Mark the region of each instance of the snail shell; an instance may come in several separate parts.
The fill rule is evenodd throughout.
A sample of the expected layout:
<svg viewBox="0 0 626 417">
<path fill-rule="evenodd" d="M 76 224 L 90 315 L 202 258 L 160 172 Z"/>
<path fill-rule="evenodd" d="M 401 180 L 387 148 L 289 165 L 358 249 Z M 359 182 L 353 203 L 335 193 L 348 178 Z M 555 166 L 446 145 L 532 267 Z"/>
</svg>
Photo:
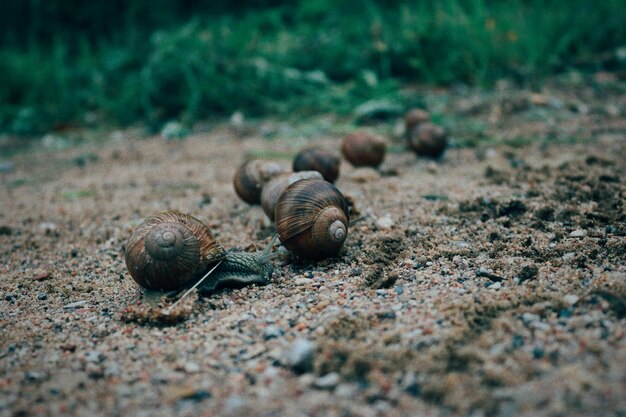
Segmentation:
<svg viewBox="0 0 626 417">
<path fill-rule="evenodd" d="M 315 148 L 308 148 L 299 152 L 294 159 L 293 164 L 293 172 L 306 171 L 318 171 L 326 181 L 333 183 L 335 182 L 339 175 L 340 158 L 338 156 L 331 152 Z"/>
<path fill-rule="evenodd" d="M 341 150 L 345 158 L 354 166 L 367 166 L 376 167 L 381 164 L 384 158 L 386 150 L 386 143 L 381 137 L 364 131 L 357 131 L 347 135 L 343 140 Z"/>
<path fill-rule="evenodd" d="M 274 221 L 275 215 L 275 209 L 280 196 L 288 186 L 297 181 L 304 179 L 309 179 L 313 178 L 322 179 L 322 175 L 317 171 L 301 171 L 296 173 L 289 173 L 281 174 L 271 179 L 263 188 L 261 195 L 261 204 L 265 213 L 271 221 Z"/>
<path fill-rule="evenodd" d="M 153 290 L 173 290 L 182 288 L 207 270 L 210 265 L 226 257 L 226 252 L 215 239 L 208 228 L 201 222 L 192 216 L 175 211 L 169 211 L 148 217 L 135 229 L 126 246 L 125 259 L 127 267 L 133 279 L 142 287 Z"/>
<path fill-rule="evenodd" d="M 408 140 L 410 136 L 410 132 L 417 126 L 430 120 L 430 115 L 427 111 L 420 109 L 416 108 L 407 112 L 404 119 L 405 123 L 405 132 Z"/>
<path fill-rule="evenodd" d="M 287 249 L 300 258 L 311 259 L 319 259 L 336 254 L 343 244 L 347 236 L 348 224 L 348 204 L 345 198 L 333 184 L 320 179 L 304 179 L 291 184 L 280 196 L 275 212 L 276 226 L 281 242 Z"/>
<path fill-rule="evenodd" d="M 241 165 L 236 172 L 234 178 L 234 187 L 236 192 L 242 200 L 250 204 L 259 204 L 263 185 L 273 177 L 286 171 L 278 164 L 274 162 L 259 160 L 250 160 Z"/>
<path fill-rule="evenodd" d="M 445 130 L 441 127 L 429 122 L 425 122 L 417 126 L 410 132 L 409 143 L 413 151 L 414 151 L 420 156 L 436 158 L 441 157 L 447 146 L 447 138 Z"/>
</svg>

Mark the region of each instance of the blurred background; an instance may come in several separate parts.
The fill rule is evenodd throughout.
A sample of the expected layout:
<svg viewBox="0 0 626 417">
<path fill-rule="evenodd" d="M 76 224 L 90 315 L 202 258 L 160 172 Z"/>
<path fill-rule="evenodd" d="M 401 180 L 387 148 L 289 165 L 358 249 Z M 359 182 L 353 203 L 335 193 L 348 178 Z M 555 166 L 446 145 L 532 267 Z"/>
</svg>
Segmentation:
<svg viewBox="0 0 626 417">
<path fill-rule="evenodd" d="M 154 130 L 173 119 L 187 126 L 198 120 L 243 113 L 250 117 L 308 115 L 327 113 L 345 114 L 369 99 L 405 108 L 415 104 L 415 95 L 405 94 L 407 86 L 428 84 L 434 86 L 475 85 L 488 87 L 503 78 L 523 87 L 536 88 L 546 76 L 573 70 L 584 72 L 612 71 L 623 74 L 626 67 L 626 14 L 623 0 L 513 0 L 506 2 L 483 0 L 443 0 L 439 1 L 373 0 L 358 2 L 339 0 L 262 1 L 150 0 L 91 2 L 71 2 L 59 0 L 27 0 L 4 2 L 0 25 L 0 132 L 18 135 L 33 135 L 70 126 L 109 124 L 117 126 L 140 123 Z"/>
</svg>

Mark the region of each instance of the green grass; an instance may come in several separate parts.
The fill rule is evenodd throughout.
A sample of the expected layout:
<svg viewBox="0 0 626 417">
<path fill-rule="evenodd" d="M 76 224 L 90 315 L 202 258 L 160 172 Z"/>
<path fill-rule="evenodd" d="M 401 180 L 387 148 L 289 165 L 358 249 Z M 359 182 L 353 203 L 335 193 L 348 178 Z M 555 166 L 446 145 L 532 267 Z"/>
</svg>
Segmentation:
<svg viewBox="0 0 626 417">
<path fill-rule="evenodd" d="M 33 43 L 18 46 L 7 43 L 0 52 L 0 130 L 17 134 L 31 134 L 95 120 L 123 125 L 142 121 L 155 130 L 173 118 L 189 126 L 198 119 L 226 116 L 240 110 L 247 116 L 315 115 L 332 112 L 345 117 L 365 102 L 396 103 L 400 109 L 420 103 L 422 98 L 400 92 L 405 83 L 455 84 L 461 83 L 486 85 L 505 76 L 525 83 L 576 66 L 599 70 L 597 56 L 626 44 L 626 13 L 621 1 L 563 0 L 513 0 L 507 3 L 486 0 L 394 1 L 392 6 L 372 0 L 355 5 L 352 1 L 304 0 L 286 5 L 238 13 L 201 16 L 186 22 L 170 21 L 166 30 L 155 31 L 127 28 L 113 36 L 95 39 L 79 33 L 61 34 L 48 45 Z"/>
</svg>

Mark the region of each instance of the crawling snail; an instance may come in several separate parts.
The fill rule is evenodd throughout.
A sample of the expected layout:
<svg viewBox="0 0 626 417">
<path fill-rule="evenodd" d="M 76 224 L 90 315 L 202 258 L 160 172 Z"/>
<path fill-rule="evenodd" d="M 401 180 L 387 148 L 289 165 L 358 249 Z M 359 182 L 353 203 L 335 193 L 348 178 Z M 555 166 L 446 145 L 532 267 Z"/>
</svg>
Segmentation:
<svg viewBox="0 0 626 417">
<path fill-rule="evenodd" d="M 150 290 L 180 290 L 198 282 L 211 268 L 215 269 L 208 279 L 202 282 L 200 288 L 202 292 L 212 291 L 219 286 L 257 284 L 266 284 L 273 273 L 273 265 L 270 258 L 271 243 L 262 253 L 239 253 L 227 251 L 217 242 L 206 225 L 192 216 L 176 211 L 167 211 L 149 217 L 135 229 L 126 246 L 125 259 L 127 267 L 133 279 L 141 286 Z"/>
<path fill-rule="evenodd" d="M 275 209 L 281 195 L 289 185 L 300 180 L 314 178 L 323 179 L 322 175 L 317 171 L 300 171 L 298 172 L 281 174 L 273 178 L 263 186 L 261 197 L 261 205 L 264 211 L 270 220 L 274 222 L 275 214 Z"/>
<path fill-rule="evenodd" d="M 241 199 L 250 204 L 259 204 L 262 189 L 265 183 L 275 176 L 285 172 L 285 169 L 275 162 L 254 159 L 246 162 L 241 165 L 236 172 L 233 180 L 235 191 Z"/>
<path fill-rule="evenodd" d="M 355 131 L 344 137 L 341 147 L 341 151 L 344 157 L 354 166 L 365 166 L 378 167 L 382 162 L 385 156 L 386 150 L 386 143 L 381 137 L 364 131 Z"/>
<path fill-rule="evenodd" d="M 280 195 L 275 211 L 275 219 L 277 231 L 283 246 L 298 257 L 306 259 L 319 259 L 336 254 L 343 244 L 347 236 L 349 214 L 347 201 L 341 193 L 333 184 L 321 179 L 303 179 L 292 184 Z"/>
</svg>

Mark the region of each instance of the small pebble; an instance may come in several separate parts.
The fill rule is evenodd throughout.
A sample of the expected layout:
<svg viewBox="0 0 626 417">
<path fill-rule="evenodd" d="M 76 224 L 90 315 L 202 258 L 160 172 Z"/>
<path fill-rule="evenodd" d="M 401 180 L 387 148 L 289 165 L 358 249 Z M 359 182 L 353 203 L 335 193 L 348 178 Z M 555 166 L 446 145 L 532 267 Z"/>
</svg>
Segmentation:
<svg viewBox="0 0 626 417">
<path fill-rule="evenodd" d="M 63 307 L 65 309 L 69 309 L 81 307 L 86 305 L 87 303 L 88 305 L 88 301 L 82 300 L 80 301 L 79 301 L 71 303 L 68 304 Z"/>
<path fill-rule="evenodd" d="M 315 381 L 313 385 L 318 388 L 323 389 L 327 389 L 331 390 L 339 384 L 340 380 L 340 375 L 335 372 L 331 372 L 319 378 Z"/>
<path fill-rule="evenodd" d="M 563 297 L 563 301 L 572 306 L 578 302 L 579 298 L 577 295 L 573 294 L 568 294 Z"/>
<path fill-rule="evenodd" d="M 586 235 L 586 231 L 581 229 L 577 229 L 577 230 L 572 231 L 569 236 L 572 237 L 583 237 Z"/>
<path fill-rule="evenodd" d="M 292 368 L 295 371 L 299 373 L 311 372 L 313 365 L 314 343 L 307 339 L 299 338 L 293 341 L 286 352 L 286 364 Z"/>
<path fill-rule="evenodd" d="M 501 282 L 496 282 L 494 283 L 488 288 L 492 289 L 497 290 L 501 289 L 502 285 Z"/>
<path fill-rule="evenodd" d="M 4 225 L 0 225 L 0 235 L 4 235 L 8 236 L 12 234 L 12 229 L 8 226 Z"/>
<path fill-rule="evenodd" d="M 37 298 L 39 299 L 37 300 L 46 300 L 47 298 L 47 294 L 45 293 L 39 293 Z"/>
<path fill-rule="evenodd" d="M 285 333 L 283 329 L 277 326 L 271 325 L 264 329 L 263 336 L 264 340 L 268 340 L 277 338 L 281 336 Z"/>
<path fill-rule="evenodd" d="M 389 214 L 387 214 L 377 219 L 375 223 L 376 228 L 380 230 L 390 230 L 395 224 L 394 220 L 393 220 Z"/>
</svg>

